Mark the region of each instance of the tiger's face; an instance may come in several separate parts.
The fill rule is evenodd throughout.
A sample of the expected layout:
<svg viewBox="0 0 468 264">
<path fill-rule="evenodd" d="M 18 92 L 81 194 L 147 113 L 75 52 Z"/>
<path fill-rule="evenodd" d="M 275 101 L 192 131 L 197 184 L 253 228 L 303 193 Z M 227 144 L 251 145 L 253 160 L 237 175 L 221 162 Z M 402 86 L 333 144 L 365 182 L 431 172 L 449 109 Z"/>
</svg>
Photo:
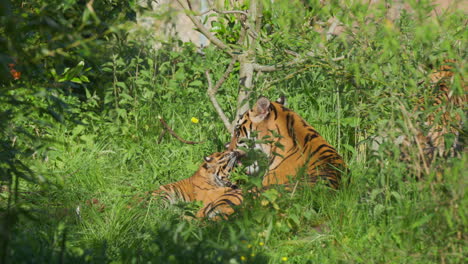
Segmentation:
<svg viewBox="0 0 468 264">
<path fill-rule="evenodd" d="M 201 167 L 201 173 L 208 178 L 211 184 L 221 187 L 228 187 L 237 188 L 230 180 L 230 175 L 232 171 L 237 164 L 239 159 L 242 155 L 239 151 L 231 150 L 227 150 L 223 152 L 218 152 L 204 158 L 204 162 Z"/>
</svg>

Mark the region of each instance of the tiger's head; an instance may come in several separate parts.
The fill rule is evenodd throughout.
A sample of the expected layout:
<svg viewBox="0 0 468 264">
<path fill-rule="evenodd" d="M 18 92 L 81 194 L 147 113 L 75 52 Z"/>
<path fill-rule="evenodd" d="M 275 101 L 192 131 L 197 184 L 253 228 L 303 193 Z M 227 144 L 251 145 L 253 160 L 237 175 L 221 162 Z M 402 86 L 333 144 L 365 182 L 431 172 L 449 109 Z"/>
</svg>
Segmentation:
<svg viewBox="0 0 468 264">
<path fill-rule="evenodd" d="M 283 96 L 274 102 L 272 102 L 267 98 L 262 96 L 256 102 L 252 109 L 248 110 L 240 116 L 234 128 L 233 135 L 230 143 L 226 145 L 228 150 L 236 150 L 244 154 L 242 149 L 252 148 L 259 150 L 268 155 L 271 155 L 270 151 L 271 149 L 270 144 L 263 144 L 258 140 L 265 141 L 274 140 L 271 131 L 277 130 L 275 124 L 281 112 L 285 110 L 285 97 Z M 247 168 L 247 173 L 252 174 L 257 172 L 259 168 L 258 164 L 255 163 L 248 167 Z"/>
<path fill-rule="evenodd" d="M 232 171 L 237 164 L 242 154 L 241 152 L 234 150 L 225 150 L 227 151 L 213 153 L 212 155 L 204 157 L 204 161 L 200 168 L 199 172 L 202 176 L 207 177 L 208 181 L 213 185 L 220 187 L 226 187 L 237 188 L 237 186 L 230 181 L 230 175 Z"/>
<path fill-rule="evenodd" d="M 253 108 L 248 110 L 243 114 L 240 117 L 235 125 L 232 138 L 228 148 L 230 150 L 238 149 L 239 147 L 243 147 L 247 148 L 248 146 L 247 142 L 250 140 L 260 139 L 269 132 L 271 124 L 275 122 L 278 117 L 280 111 L 284 110 L 285 100 L 284 95 L 276 101 L 272 102 L 267 98 L 262 96 L 258 99 Z"/>
</svg>

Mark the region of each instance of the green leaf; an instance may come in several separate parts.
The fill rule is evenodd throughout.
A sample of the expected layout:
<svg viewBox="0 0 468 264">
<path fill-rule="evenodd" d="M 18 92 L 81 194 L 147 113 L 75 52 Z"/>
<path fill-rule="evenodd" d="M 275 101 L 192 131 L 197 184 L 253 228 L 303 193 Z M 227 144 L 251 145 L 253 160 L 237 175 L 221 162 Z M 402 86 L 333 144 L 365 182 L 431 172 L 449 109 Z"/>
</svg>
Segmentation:
<svg viewBox="0 0 468 264">
<path fill-rule="evenodd" d="M 262 196 L 266 197 L 269 201 L 273 203 L 274 202 L 275 202 L 279 195 L 279 192 L 275 189 L 270 189 L 268 190 L 263 193 L 262 192 Z"/>
<path fill-rule="evenodd" d="M 348 144 L 342 144 L 342 145 L 346 150 L 350 151 L 353 155 L 356 154 L 356 149 L 350 145 Z"/>
<path fill-rule="evenodd" d="M 127 90 L 127 86 L 125 82 L 116 82 L 116 84 L 117 86 L 123 88 L 121 89 Z"/>
<path fill-rule="evenodd" d="M 202 87 L 203 85 L 203 83 L 199 80 L 195 80 L 191 82 L 190 81 L 189 86 Z"/>
<path fill-rule="evenodd" d="M 81 84 L 82 82 L 81 78 L 77 77 L 75 77 L 70 80 L 72 82 Z"/>
</svg>

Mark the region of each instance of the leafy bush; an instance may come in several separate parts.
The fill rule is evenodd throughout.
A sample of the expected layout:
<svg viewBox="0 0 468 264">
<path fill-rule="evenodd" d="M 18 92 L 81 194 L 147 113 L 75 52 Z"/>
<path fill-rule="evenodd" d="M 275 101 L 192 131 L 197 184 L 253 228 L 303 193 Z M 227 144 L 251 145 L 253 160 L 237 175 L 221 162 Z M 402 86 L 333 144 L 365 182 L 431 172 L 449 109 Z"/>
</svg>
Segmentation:
<svg viewBox="0 0 468 264">
<path fill-rule="evenodd" d="M 448 59 L 456 59 L 455 79 L 450 88 L 456 95 L 465 93 L 461 77 L 466 74 L 465 15 L 460 12 L 449 12 L 435 18 L 429 16 L 432 8 L 428 1 L 410 1 L 412 12 L 403 11 L 396 20 L 388 19 L 384 5 L 371 7 L 358 3 L 341 4 L 336 1 L 323 6 L 317 1 L 265 1 L 264 18 L 257 55 L 259 63 L 275 66 L 300 57 L 302 62 L 278 71 L 256 76 L 254 96 L 262 94 L 274 100 L 283 93 L 288 98 L 288 105 L 316 128 L 347 160 L 351 171 L 349 184 L 337 192 L 320 186 L 287 192 L 280 187 L 266 191 L 257 196 L 246 194 L 246 201 L 228 221 L 217 222 L 184 219 L 184 209 L 165 206 L 156 200 L 141 208 L 132 206 L 134 196 L 189 176 L 198 168 L 203 156 L 221 150 L 230 137 L 211 105 L 206 93 L 205 71 L 210 70 L 214 79 L 220 79 L 230 59 L 211 45 L 201 51 L 193 44 L 172 40 L 155 48 L 139 36 L 127 33 L 135 25 L 135 14 L 140 11 L 135 2 L 105 1 L 88 6 L 80 1 L 53 2 L 39 1 L 14 2 L 2 1 L 0 51 L 0 167 L 1 179 L 0 206 L 2 263 L 59 262 L 249 263 L 315 263 L 358 262 L 461 263 L 464 258 L 466 216 L 465 182 L 466 156 L 437 159 L 420 180 L 420 162 L 401 162 L 401 148 L 395 142 L 401 135 L 412 136 L 407 120 L 424 131 L 424 122 L 434 109 L 427 101 L 424 110 L 413 110 L 418 100 L 432 94 L 427 75 Z M 227 115 L 234 116 L 239 82 L 238 69 L 237 65 L 216 96 Z M 216 36 L 232 44 L 239 34 L 241 26 L 233 13 L 217 19 Z M 181 138 L 205 143 L 194 145 L 184 144 L 163 133 L 159 118 L 164 118 Z M 338 35 L 326 35 L 327 23 L 334 17 L 340 20 L 345 31 Z M 259 180 L 237 172 L 238 177 L 252 185 Z M 464 107 L 452 106 L 451 110 L 466 118 Z M 409 156 L 418 152 L 417 146 L 411 146 Z M 434 124 L 447 126 L 437 117 Z M 22 74 L 12 75 L 11 67 Z M 199 123 L 190 122 L 193 116 Z"/>
</svg>

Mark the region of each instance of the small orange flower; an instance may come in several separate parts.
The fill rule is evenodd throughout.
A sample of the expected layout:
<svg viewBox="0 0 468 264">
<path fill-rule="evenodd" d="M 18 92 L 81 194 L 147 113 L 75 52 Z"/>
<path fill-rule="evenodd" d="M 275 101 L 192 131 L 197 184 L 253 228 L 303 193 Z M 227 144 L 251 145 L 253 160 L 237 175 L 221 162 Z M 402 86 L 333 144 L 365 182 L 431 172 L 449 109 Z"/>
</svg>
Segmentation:
<svg viewBox="0 0 468 264">
<path fill-rule="evenodd" d="M 15 69 L 11 69 L 10 72 L 14 80 L 16 80 L 20 79 L 21 75 L 21 72 L 16 71 Z"/>
<path fill-rule="evenodd" d="M 14 68 L 15 64 L 13 63 L 9 63 L 8 65 L 10 69 L 10 73 L 14 80 L 16 80 L 20 79 L 21 75 L 21 72 L 15 70 Z"/>
</svg>

